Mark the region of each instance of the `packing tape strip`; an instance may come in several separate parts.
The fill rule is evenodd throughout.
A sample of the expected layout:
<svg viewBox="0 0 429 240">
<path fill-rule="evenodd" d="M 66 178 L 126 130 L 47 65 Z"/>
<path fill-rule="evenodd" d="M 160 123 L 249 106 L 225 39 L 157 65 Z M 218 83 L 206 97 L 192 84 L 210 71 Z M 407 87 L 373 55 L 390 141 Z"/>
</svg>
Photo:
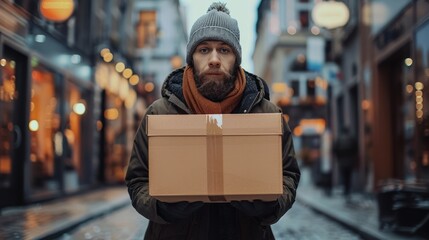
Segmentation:
<svg viewBox="0 0 429 240">
<path fill-rule="evenodd" d="M 214 202 L 219 201 L 226 201 L 224 194 L 223 196 L 224 191 L 223 172 L 223 152 L 222 129 L 222 123 L 223 119 L 221 114 L 214 114 L 212 115 L 207 115 L 206 121 L 207 125 L 207 173 L 208 195 L 209 200 Z"/>
</svg>

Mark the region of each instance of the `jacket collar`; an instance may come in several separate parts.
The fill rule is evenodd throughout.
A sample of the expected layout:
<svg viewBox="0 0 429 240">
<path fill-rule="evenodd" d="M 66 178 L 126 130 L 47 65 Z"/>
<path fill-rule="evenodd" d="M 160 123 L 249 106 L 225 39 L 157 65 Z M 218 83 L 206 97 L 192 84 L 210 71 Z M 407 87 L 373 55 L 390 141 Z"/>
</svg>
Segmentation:
<svg viewBox="0 0 429 240">
<path fill-rule="evenodd" d="M 264 98 L 269 100 L 269 90 L 267 85 L 264 80 L 255 75 L 245 71 L 246 81 L 246 85 L 241 102 L 238 106 L 234 111 L 234 113 L 249 113 L 253 106 L 260 102 Z M 168 100 L 186 112 L 190 114 L 190 111 L 186 105 L 186 102 L 183 95 L 182 86 L 182 81 L 183 77 L 184 67 L 174 71 L 169 74 L 163 84 L 161 92 L 163 97 L 168 98 Z"/>
</svg>

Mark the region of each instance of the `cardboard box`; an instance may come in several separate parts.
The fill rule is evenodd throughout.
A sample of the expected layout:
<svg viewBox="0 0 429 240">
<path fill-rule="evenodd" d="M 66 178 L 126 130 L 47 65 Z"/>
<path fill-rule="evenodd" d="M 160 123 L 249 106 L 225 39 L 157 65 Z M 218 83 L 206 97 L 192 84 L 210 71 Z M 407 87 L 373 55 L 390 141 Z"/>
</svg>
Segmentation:
<svg viewBox="0 0 429 240">
<path fill-rule="evenodd" d="M 149 159 L 149 195 L 164 202 L 191 201 L 218 202 L 226 202 L 234 200 L 253 200 L 257 199 L 268 201 L 277 199 L 283 193 L 282 178 L 282 147 L 281 143 L 282 125 L 280 112 L 271 114 L 231 114 L 199 115 L 148 115 Z"/>
</svg>

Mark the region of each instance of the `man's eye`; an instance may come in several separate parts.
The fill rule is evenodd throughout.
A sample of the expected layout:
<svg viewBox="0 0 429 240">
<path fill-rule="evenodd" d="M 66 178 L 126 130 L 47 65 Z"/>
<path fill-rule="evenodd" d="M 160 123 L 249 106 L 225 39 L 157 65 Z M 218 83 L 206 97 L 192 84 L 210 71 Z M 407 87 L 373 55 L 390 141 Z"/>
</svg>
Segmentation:
<svg viewBox="0 0 429 240">
<path fill-rule="evenodd" d="M 221 48 L 220 51 L 222 53 L 229 53 L 231 50 L 227 48 Z"/>
<path fill-rule="evenodd" d="M 199 51 L 201 53 L 208 53 L 209 49 L 208 51 L 208 48 L 200 48 Z"/>
</svg>

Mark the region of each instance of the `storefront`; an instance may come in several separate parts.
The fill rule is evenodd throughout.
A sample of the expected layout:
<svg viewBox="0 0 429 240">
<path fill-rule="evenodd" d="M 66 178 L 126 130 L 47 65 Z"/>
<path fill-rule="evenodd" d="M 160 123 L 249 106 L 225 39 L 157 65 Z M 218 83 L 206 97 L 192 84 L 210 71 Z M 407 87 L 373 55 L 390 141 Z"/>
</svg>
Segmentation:
<svg viewBox="0 0 429 240">
<path fill-rule="evenodd" d="M 28 111 L 28 80 L 29 73 L 28 66 L 29 62 L 28 57 L 19 45 L 8 39 L 0 32 L 0 129 L 0 193 L 2 197 L 0 199 L 0 207 L 15 204 L 19 204 L 23 203 L 26 192 L 24 176 L 24 170 L 28 156 L 28 131 L 26 131 Z"/>
<path fill-rule="evenodd" d="M 135 119 L 134 115 L 137 96 L 136 92 L 122 74 L 115 67 L 115 63 L 100 62 L 97 66 L 95 75 L 96 81 L 101 90 L 102 96 L 102 107 L 98 122 L 101 140 L 100 143 L 100 171 L 101 181 L 111 184 L 120 183 L 124 183 L 125 173 L 131 151 L 132 143 L 135 133 Z"/>
<path fill-rule="evenodd" d="M 85 176 L 85 168 L 90 166 L 84 162 L 89 157 L 84 155 L 84 146 L 92 147 L 91 146 L 82 144 L 86 132 L 90 132 L 89 127 L 84 124 L 91 91 L 81 86 L 71 77 L 66 77 L 62 74 L 33 59 L 31 74 L 31 93 L 29 127 L 30 133 L 30 138 L 31 188 L 33 193 L 39 195 L 44 195 L 49 192 L 56 193 L 63 191 L 68 193 L 78 190 L 89 183 Z"/>
<path fill-rule="evenodd" d="M 422 1 L 407 1 L 396 4 L 384 5 L 389 6 L 391 15 L 390 20 L 383 26 L 373 27 L 373 43 L 374 49 L 373 60 L 374 79 L 372 87 L 372 112 L 374 119 L 372 130 L 372 154 L 374 161 L 374 185 L 380 184 L 381 180 L 392 178 L 402 179 L 408 181 L 415 181 L 428 180 L 429 156 L 429 128 L 428 119 L 429 113 L 424 104 L 429 100 L 429 96 L 425 88 L 428 83 L 428 51 L 429 45 L 427 41 L 429 34 L 428 13 L 429 3 Z M 374 1 L 381 4 L 386 1 Z"/>
<path fill-rule="evenodd" d="M 93 140 L 95 132 L 95 121 L 93 115 L 93 94 L 92 71 L 87 59 L 83 57 L 76 61 L 78 55 L 42 29 L 35 26 L 25 35 L 20 35 L 9 31 L 0 25 L 0 184 L 0 207 L 25 204 L 58 197 L 85 189 L 94 185 L 96 181 L 93 171 L 98 159 L 93 158 L 93 150 L 99 146 Z"/>
<path fill-rule="evenodd" d="M 417 132 L 418 144 L 417 149 L 419 149 L 415 157 L 417 159 L 416 164 L 418 168 L 417 176 L 421 179 L 429 180 L 429 110 L 428 106 L 429 102 L 429 43 L 428 39 L 429 35 L 429 18 L 422 25 L 417 28 L 416 35 L 416 50 L 415 54 L 416 60 L 416 78 L 414 95 L 410 97 L 415 105 L 415 115 L 417 122 Z"/>
</svg>

